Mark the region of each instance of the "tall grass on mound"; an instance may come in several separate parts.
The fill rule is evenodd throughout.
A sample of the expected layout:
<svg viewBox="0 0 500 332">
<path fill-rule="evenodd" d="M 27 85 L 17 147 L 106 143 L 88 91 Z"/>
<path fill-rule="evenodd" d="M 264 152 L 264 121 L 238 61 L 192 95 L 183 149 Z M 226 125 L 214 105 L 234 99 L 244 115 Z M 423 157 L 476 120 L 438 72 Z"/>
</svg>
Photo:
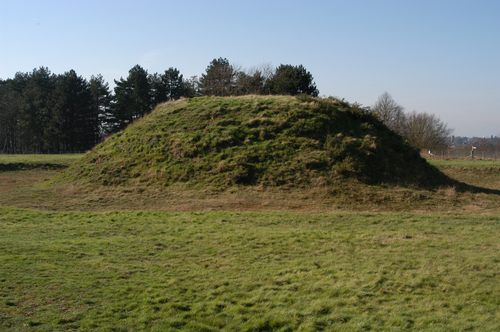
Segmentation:
<svg viewBox="0 0 500 332">
<path fill-rule="evenodd" d="M 179 182 L 224 189 L 235 184 L 294 187 L 333 183 L 339 179 L 355 178 L 367 183 L 390 183 L 423 186 L 439 186 L 449 183 L 448 179 L 435 168 L 431 166 L 411 147 L 379 121 L 375 116 L 359 106 L 337 100 L 314 98 L 302 95 L 297 97 L 281 96 L 208 97 L 179 100 L 161 105 L 151 114 L 141 119 L 96 148 L 63 174 L 62 178 L 72 181 L 78 180 L 108 185 L 145 183 L 153 185 L 166 186 Z"/>
</svg>

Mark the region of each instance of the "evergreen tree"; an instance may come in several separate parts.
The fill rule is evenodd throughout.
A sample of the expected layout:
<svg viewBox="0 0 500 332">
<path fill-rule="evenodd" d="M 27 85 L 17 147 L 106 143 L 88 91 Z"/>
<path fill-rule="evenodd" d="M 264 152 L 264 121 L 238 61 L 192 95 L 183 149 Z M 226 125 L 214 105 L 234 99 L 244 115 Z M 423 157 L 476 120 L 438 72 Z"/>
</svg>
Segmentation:
<svg viewBox="0 0 500 332">
<path fill-rule="evenodd" d="M 21 149 L 32 152 L 43 152 L 46 141 L 45 132 L 52 116 L 53 102 L 53 95 L 55 87 L 56 76 L 51 73 L 47 67 L 42 67 L 35 69 L 26 75 L 26 83 L 23 89 L 22 95 L 23 99 L 22 108 L 19 121 L 20 138 L 22 142 Z"/>
<path fill-rule="evenodd" d="M 314 82 L 312 76 L 302 65 L 298 66 L 286 65 L 281 64 L 276 70 L 275 74 L 271 78 L 266 81 L 266 89 L 270 94 L 289 95 L 307 94 L 315 97 L 320 94 Z"/>
<path fill-rule="evenodd" d="M 0 80 L 0 151 L 11 153 L 33 152 L 37 153 L 49 151 L 80 151 L 90 149 L 99 141 L 102 129 L 101 125 L 102 119 L 109 110 L 112 96 L 109 90 L 109 86 L 103 79 L 101 75 L 92 78 L 90 82 L 79 76 L 72 70 L 61 75 L 54 75 L 45 66 L 28 73 L 17 73 L 14 79 Z"/>
<path fill-rule="evenodd" d="M 114 88 L 115 96 L 115 101 L 112 106 L 111 113 L 107 126 L 114 132 L 120 131 L 136 119 L 150 112 L 152 108 L 151 86 L 147 71 L 137 64 L 129 71 L 129 75 L 125 81 L 122 77 L 119 81 L 115 80 L 116 87 Z"/>
<path fill-rule="evenodd" d="M 151 90 L 152 105 L 157 105 L 166 101 L 168 101 L 168 96 L 167 89 L 163 82 L 161 75 L 157 73 L 156 73 L 152 75 L 149 75 L 149 79 Z"/>
<path fill-rule="evenodd" d="M 46 128 L 47 145 L 53 151 L 76 151 L 87 150 L 94 146 L 97 141 L 99 128 L 97 116 L 93 114 L 92 101 L 92 97 L 88 82 L 80 76 L 78 76 L 74 70 L 70 71 L 58 76 L 54 96 L 54 102 L 53 113 L 48 126 Z"/>
<path fill-rule="evenodd" d="M 227 59 L 223 58 L 219 58 L 212 61 L 206 69 L 206 73 L 204 73 L 200 79 L 201 94 L 208 96 L 214 95 L 215 96 L 227 96 L 232 95 L 235 85 L 236 72 Z"/>
<path fill-rule="evenodd" d="M 19 123 L 19 119 L 21 114 L 22 104 L 22 85 L 24 82 L 24 76 L 18 72 L 15 79 L 0 80 L 0 150 L 6 153 L 20 153 Z"/>
<path fill-rule="evenodd" d="M 161 77 L 163 83 L 166 88 L 167 101 L 180 99 L 185 94 L 185 90 L 183 76 L 176 68 L 169 67 L 171 68 L 167 69 Z"/>
<path fill-rule="evenodd" d="M 113 97 L 108 83 L 104 81 L 104 80 L 101 74 L 96 76 L 92 76 L 89 82 L 89 86 L 92 102 L 91 101 L 92 115 L 92 128 L 97 128 L 94 138 L 95 138 L 95 143 L 94 145 L 98 143 L 102 135 L 108 132 L 108 128 L 105 126 L 107 118 L 111 116 L 110 110 L 111 104 Z"/>
<path fill-rule="evenodd" d="M 151 92 L 154 106 L 167 101 L 176 100 L 180 98 L 185 95 L 185 90 L 183 77 L 177 69 L 171 67 L 160 75 L 156 73 L 154 75 L 150 75 Z"/>
</svg>

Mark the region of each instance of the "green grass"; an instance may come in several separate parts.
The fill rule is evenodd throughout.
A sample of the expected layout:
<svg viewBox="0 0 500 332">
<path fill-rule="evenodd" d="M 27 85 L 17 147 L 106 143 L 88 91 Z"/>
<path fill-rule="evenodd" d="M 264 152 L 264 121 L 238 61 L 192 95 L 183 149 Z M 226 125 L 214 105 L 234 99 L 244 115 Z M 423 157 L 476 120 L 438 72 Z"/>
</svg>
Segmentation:
<svg viewBox="0 0 500 332">
<path fill-rule="evenodd" d="M 294 188 L 324 185 L 338 186 L 342 182 L 354 178 L 369 184 L 390 183 L 394 185 L 429 187 L 435 188 L 452 184 L 448 178 L 431 166 L 406 142 L 389 129 L 372 113 L 356 105 L 351 105 L 344 101 L 303 96 L 245 96 L 241 97 L 203 97 L 180 100 L 159 105 L 152 113 L 140 119 L 95 148 L 60 175 L 59 182 L 68 184 L 93 183 L 106 186 L 119 185 L 134 186 L 142 184 L 158 187 L 166 187 L 180 183 L 187 183 L 190 187 L 223 190 L 239 185 Z"/>
<path fill-rule="evenodd" d="M 224 191 L 215 191 L 205 187 L 198 188 L 183 184 L 176 184 L 166 187 L 158 187 L 146 182 L 117 186 L 113 185 L 103 186 L 95 183 L 85 184 L 63 183 L 50 180 L 61 168 L 47 169 L 37 159 L 33 160 L 34 169 L 5 171 L 0 173 L 0 206 L 4 206 L 59 211 L 100 211 L 123 210 L 172 211 L 284 211 L 309 212 L 382 212 L 477 213 L 498 213 L 500 209 L 500 173 L 496 167 L 456 167 L 440 166 L 439 170 L 455 181 L 457 185 L 426 189 L 389 185 L 368 185 L 356 179 L 339 180 L 335 183 L 319 182 L 313 187 L 299 187 L 291 188 L 240 185 L 231 187 Z"/>
<path fill-rule="evenodd" d="M 451 186 L 433 191 L 389 186 L 365 186 L 355 181 L 315 190 L 296 188 L 292 190 L 235 187 L 223 193 L 188 189 L 184 186 L 170 186 L 167 190 L 150 187 L 146 181 L 137 186 L 52 187 L 33 183 L 47 179 L 58 171 L 45 166 L 59 162 L 44 155 L 32 155 L 13 164 L 30 164 L 35 169 L 0 172 L 0 331 L 314 331 L 323 330 L 346 331 L 497 331 L 500 327 L 499 301 L 500 285 L 499 233 L 500 214 L 488 215 L 483 213 L 498 213 L 500 178 L 497 166 L 476 160 L 471 166 L 453 160 L 429 162 L 451 178 L 492 191 L 461 193 Z M 313 213 L 220 211 L 226 210 L 352 211 L 416 211 L 420 213 Z M 67 165 L 82 156 L 61 155 L 60 165 Z M 154 212 L 161 210 L 214 210 L 220 212 Z M 453 211 L 467 215 L 421 213 L 434 211 Z M 12 208 L 22 206 L 55 211 L 49 212 Z M 0 165 L 11 164 L 4 159 L 0 154 Z M 147 209 L 152 212 L 125 211 Z"/>
<path fill-rule="evenodd" d="M 463 159 L 427 159 L 427 162 L 434 166 L 439 167 L 500 167 L 500 161 L 486 160 L 481 160 L 477 159 L 475 160 L 467 159 L 469 160 Z"/>
<path fill-rule="evenodd" d="M 443 173 L 452 178 L 463 183 L 465 183 L 472 186 L 497 190 L 500 188 L 500 161 L 484 160 L 461 160 L 457 159 L 451 160 L 441 159 L 428 159 L 427 161 L 432 165 L 440 169 Z"/>
<path fill-rule="evenodd" d="M 500 287 L 499 231 L 500 216 L 419 215 L 409 214 L 324 214 L 213 212 L 207 213 L 116 212 L 43 212 L 0 207 L 0 330 L 5 331 L 172 331 L 181 330 L 204 331 L 305 331 L 329 330 L 344 331 L 392 331 L 415 330 L 438 331 L 496 331 L 500 329 L 499 299 Z"/>
<path fill-rule="evenodd" d="M 52 168 L 65 168 L 84 156 L 84 154 L 10 154 L 0 154 L 0 171 L 7 171 L 21 169 Z"/>
</svg>

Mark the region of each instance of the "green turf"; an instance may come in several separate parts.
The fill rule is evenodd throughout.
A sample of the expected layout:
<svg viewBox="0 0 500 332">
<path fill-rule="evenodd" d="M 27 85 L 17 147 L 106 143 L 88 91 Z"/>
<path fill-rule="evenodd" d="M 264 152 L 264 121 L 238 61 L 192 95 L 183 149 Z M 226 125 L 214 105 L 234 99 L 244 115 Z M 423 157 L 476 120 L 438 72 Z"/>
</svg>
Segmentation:
<svg viewBox="0 0 500 332">
<path fill-rule="evenodd" d="M 165 187 L 178 183 L 187 183 L 190 187 L 223 190 L 236 185 L 260 185 L 270 187 L 313 187 L 326 184 L 335 185 L 344 180 L 355 178 L 370 184 L 388 183 L 408 186 L 438 187 L 452 184 L 450 180 L 424 160 L 410 145 L 389 129 L 372 113 L 356 104 L 351 105 L 344 101 L 303 96 L 245 96 L 241 97 L 203 97 L 180 100 L 159 105 L 153 112 L 135 122 L 122 132 L 115 134 L 61 174 L 59 181 L 70 185 L 83 182 L 105 185 L 121 185 L 134 186 L 141 184 L 158 187 Z"/>
<path fill-rule="evenodd" d="M 25 169 L 48 168 L 63 168 L 67 167 L 77 160 L 84 156 L 84 154 L 0 154 L 0 171 L 20 170 Z"/>
<path fill-rule="evenodd" d="M 213 212 L 209 213 L 83 212 L 44 212 L 0 207 L 0 330 L 5 331 L 292 331 L 400 331 L 413 330 L 436 331 L 498 331 L 500 327 L 500 267 L 499 248 L 500 216 L 414 215 L 406 214 L 326 214 Z"/>
<path fill-rule="evenodd" d="M 439 167 L 500 167 L 500 161 L 486 160 L 482 160 L 478 159 L 474 160 L 470 159 L 427 159 L 427 162 L 434 166 Z"/>
</svg>

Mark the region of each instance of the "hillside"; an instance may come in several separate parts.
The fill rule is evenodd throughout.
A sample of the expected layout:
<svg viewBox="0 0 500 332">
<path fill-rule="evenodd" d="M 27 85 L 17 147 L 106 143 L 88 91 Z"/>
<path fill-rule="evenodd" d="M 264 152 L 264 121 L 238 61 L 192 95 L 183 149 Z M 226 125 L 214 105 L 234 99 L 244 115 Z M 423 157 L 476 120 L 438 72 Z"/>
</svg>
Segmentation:
<svg viewBox="0 0 500 332">
<path fill-rule="evenodd" d="M 283 188 L 325 185 L 333 184 L 346 179 L 355 179 L 368 184 L 386 184 L 434 187 L 450 184 L 451 180 L 425 161 L 417 152 L 379 121 L 376 117 L 360 107 L 339 100 L 314 98 L 306 96 L 246 96 L 242 97 L 203 97 L 180 100 L 159 105 L 151 114 L 142 118 L 95 148 L 61 174 L 58 179 L 63 181 L 95 183 L 102 185 L 129 185 L 144 184 L 163 187 L 181 182 L 189 185 L 223 189 L 236 185 L 258 185 Z"/>
</svg>

